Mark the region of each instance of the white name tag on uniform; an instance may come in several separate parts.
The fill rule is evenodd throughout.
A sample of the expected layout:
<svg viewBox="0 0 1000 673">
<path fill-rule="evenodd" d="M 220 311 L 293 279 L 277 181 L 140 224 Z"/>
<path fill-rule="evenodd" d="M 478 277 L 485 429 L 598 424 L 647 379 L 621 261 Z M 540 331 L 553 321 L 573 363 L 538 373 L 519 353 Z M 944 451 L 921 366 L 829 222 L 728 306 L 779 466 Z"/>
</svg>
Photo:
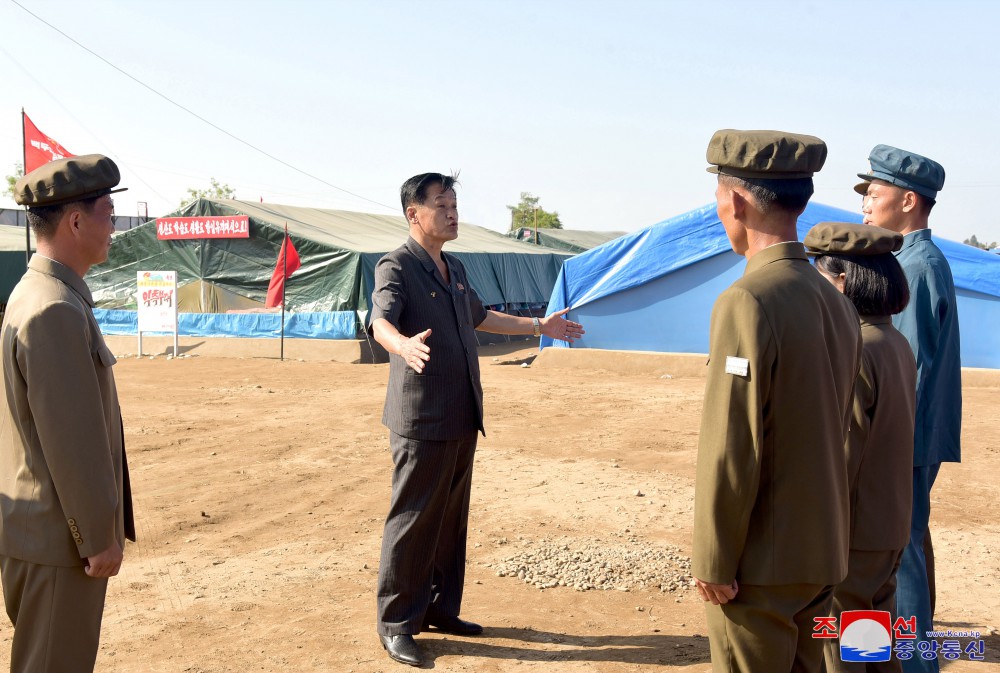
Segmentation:
<svg viewBox="0 0 1000 673">
<path fill-rule="evenodd" d="M 749 368 L 749 360 L 745 358 L 733 356 L 727 356 L 725 369 L 726 373 L 739 376 L 747 376 Z"/>
</svg>

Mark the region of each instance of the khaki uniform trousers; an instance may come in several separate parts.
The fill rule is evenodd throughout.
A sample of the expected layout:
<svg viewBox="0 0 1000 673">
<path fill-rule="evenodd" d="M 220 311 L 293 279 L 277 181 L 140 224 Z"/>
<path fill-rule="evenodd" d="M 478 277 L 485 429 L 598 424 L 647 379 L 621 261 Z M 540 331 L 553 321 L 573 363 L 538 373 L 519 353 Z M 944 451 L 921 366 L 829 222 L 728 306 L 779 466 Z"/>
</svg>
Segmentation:
<svg viewBox="0 0 1000 673">
<path fill-rule="evenodd" d="M 850 549 L 848 577 L 834 588 L 834 600 L 831 615 L 839 620 L 842 612 L 853 610 L 877 610 L 889 612 L 894 620 L 896 616 L 896 574 L 902 555 L 902 550 L 888 551 L 866 551 Z M 893 656 L 888 662 L 843 662 L 840 658 L 840 642 L 836 639 L 826 640 L 825 653 L 828 672 L 835 673 L 901 673 L 902 667 L 901 662 Z"/>
<path fill-rule="evenodd" d="M 86 575 L 83 566 L 63 567 L 34 564 L 0 555 L 0 574 L 7 613 L 14 627 L 11 655 L 11 673 L 77 673 L 93 671 L 97 655 L 107 584 L 107 578 L 92 578 Z"/>
<path fill-rule="evenodd" d="M 775 585 L 741 585 L 734 600 L 724 605 L 706 605 L 713 673 L 814 673 L 823 670 L 824 640 L 813 638 L 815 617 L 827 617 L 832 609 L 833 587 L 809 584 Z"/>
</svg>

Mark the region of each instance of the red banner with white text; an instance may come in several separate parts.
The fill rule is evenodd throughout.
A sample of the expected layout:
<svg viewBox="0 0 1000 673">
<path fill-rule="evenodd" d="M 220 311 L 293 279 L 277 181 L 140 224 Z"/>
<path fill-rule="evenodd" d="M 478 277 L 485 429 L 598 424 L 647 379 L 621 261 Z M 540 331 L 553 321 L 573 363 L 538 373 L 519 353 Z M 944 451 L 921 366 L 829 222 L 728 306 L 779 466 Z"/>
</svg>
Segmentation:
<svg viewBox="0 0 1000 673">
<path fill-rule="evenodd" d="M 45 164 L 54 160 L 75 156 L 50 137 L 41 132 L 30 119 L 22 111 L 24 140 L 24 156 L 25 160 L 24 173 L 27 174 Z"/>
<path fill-rule="evenodd" d="M 157 235 L 158 240 L 174 240 L 220 238 L 249 238 L 249 216 L 210 216 L 208 217 L 192 217 L 160 218 L 156 219 Z"/>
</svg>

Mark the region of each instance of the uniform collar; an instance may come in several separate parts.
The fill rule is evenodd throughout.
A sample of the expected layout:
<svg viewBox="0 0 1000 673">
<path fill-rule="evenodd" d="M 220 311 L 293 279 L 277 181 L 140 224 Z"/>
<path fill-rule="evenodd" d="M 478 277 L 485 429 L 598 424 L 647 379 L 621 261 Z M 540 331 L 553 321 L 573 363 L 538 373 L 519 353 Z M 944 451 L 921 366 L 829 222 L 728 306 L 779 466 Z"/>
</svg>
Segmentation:
<svg viewBox="0 0 1000 673">
<path fill-rule="evenodd" d="M 436 265 L 427 252 L 416 240 L 409 236 L 405 244 L 408 250 L 416 256 L 428 272 L 433 271 L 436 267 Z"/>
<path fill-rule="evenodd" d="M 860 315 L 860 321 L 862 326 L 869 325 L 891 324 L 891 316 L 883 315 Z"/>
<path fill-rule="evenodd" d="M 69 286 L 84 299 L 91 308 L 95 307 L 90 289 L 80 276 L 67 266 L 61 263 L 36 253 L 30 259 L 28 268 L 40 273 L 51 276 Z"/>
<path fill-rule="evenodd" d="M 808 262 L 804 247 L 802 243 L 797 241 L 791 241 L 772 245 L 758 252 L 748 260 L 747 265 L 744 272 L 744 276 L 762 268 L 764 266 L 773 262 L 784 259 L 802 260 Z"/>
<path fill-rule="evenodd" d="M 427 272 L 432 274 L 445 289 L 449 289 L 438 269 L 436 264 L 427 251 L 413 238 L 409 237 L 405 244 L 408 250 L 415 255 Z M 449 256 L 442 251 L 442 259 L 448 268 L 451 275 L 454 276 L 452 266 L 450 262 Z"/>
<path fill-rule="evenodd" d="M 930 228 L 915 230 L 903 236 L 903 243 L 899 251 L 901 251 L 915 244 L 920 241 L 931 240 L 932 236 Z"/>
</svg>

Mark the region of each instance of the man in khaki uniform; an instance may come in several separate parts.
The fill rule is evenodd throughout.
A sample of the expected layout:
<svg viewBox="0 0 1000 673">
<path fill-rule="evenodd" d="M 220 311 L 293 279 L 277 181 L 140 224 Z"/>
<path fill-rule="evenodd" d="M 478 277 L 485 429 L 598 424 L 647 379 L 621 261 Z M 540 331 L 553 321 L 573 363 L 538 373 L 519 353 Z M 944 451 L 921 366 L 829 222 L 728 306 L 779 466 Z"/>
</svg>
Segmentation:
<svg viewBox="0 0 1000 673">
<path fill-rule="evenodd" d="M 117 166 L 105 156 L 89 155 L 53 161 L 21 178 L 15 186 L 15 201 L 29 208 L 28 219 L 36 235 L 37 251 L 11 296 L 1 330 L 4 394 L 0 402 L 0 573 L 7 612 L 14 626 L 10 670 L 35 673 L 92 671 L 95 664 L 108 578 L 119 573 L 126 538 L 135 540 L 121 416 L 112 368 L 116 360 L 105 344 L 91 310 L 94 302 L 83 278 L 90 266 L 106 261 L 113 229 L 112 193 L 121 178 Z"/>
<path fill-rule="evenodd" d="M 700 594 L 705 599 L 714 671 L 821 671 L 824 640 L 812 639 L 814 617 L 830 615 L 833 588 L 847 573 L 849 521 L 848 486 L 844 446 L 862 347 L 857 313 L 848 300 L 812 268 L 796 233 L 796 222 L 813 192 L 812 176 L 825 163 L 826 145 L 816 137 L 778 132 L 725 130 L 715 133 L 708 148 L 709 171 L 718 174 L 718 213 L 734 251 L 749 259 L 743 277 L 720 295 L 713 308 L 710 333 L 710 352 L 696 476 L 693 571 Z"/>
</svg>

